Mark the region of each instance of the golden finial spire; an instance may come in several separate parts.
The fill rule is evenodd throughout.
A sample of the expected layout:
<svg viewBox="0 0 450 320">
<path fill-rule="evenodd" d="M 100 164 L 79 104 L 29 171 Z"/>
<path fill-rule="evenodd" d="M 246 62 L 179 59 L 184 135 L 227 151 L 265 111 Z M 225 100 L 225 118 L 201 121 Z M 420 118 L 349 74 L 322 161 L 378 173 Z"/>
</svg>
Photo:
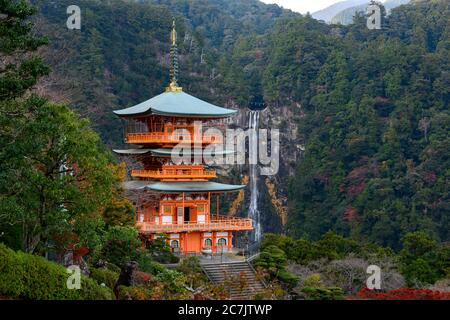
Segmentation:
<svg viewBox="0 0 450 320">
<path fill-rule="evenodd" d="M 176 26 L 175 19 L 173 19 L 172 30 L 171 36 L 172 42 L 172 46 L 176 45 L 177 37 Z"/>
<path fill-rule="evenodd" d="M 170 52 L 170 83 L 168 87 L 166 88 L 166 92 L 182 92 L 182 88 L 178 86 L 178 51 L 176 41 L 177 43 L 177 35 L 176 28 L 175 19 L 173 19 L 172 30 L 171 34 L 172 46 Z"/>
</svg>

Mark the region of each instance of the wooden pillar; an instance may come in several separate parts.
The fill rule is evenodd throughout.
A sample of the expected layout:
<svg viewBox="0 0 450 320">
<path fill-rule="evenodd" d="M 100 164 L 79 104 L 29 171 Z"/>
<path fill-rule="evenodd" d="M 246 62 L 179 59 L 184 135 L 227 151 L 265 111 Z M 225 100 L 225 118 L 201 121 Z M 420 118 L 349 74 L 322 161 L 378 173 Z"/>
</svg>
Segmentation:
<svg viewBox="0 0 450 320">
<path fill-rule="evenodd" d="M 179 242 L 180 249 L 179 247 L 180 253 L 182 253 L 184 249 L 184 233 L 180 233 Z"/>
<path fill-rule="evenodd" d="M 219 196 L 220 195 L 216 194 L 216 218 L 218 221 L 219 217 Z"/>
<path fill-rule="evenodd" d="M 185 203 L 185 194 L 183 191 L 182 196 L 182 204 L 183 210 L 182 208 L 183 219 L 184 224 L 186 221 L 184 221 L 184 213 L 185 207 L 184 209 Z"/>
<path fill-rule="evenodd" d="M 208 212 L 207 213 L 207 217 L 208 221 L 206 222 L 210 223 L 211 221 L 211 194 L 212 193 L 208 192 L 208 203 L 207 208 Z"/>
<path fill-rule="evenodd" d="M 211 250 L 212 248 L 212 254 L 215 255 L 216 253 L 216 232 L 212 232 L 212 236 L 211 237 L 212 241 L 212 245 Z"/>
</svg>

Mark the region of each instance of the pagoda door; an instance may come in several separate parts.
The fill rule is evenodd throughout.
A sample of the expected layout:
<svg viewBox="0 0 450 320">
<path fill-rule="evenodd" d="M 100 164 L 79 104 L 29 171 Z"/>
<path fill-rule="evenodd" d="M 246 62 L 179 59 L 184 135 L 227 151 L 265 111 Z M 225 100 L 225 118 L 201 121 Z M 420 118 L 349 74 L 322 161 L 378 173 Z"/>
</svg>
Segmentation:
<svg viewBox="0 0 450 320">
<path fill-rule="evenodd" d="M 191 214 L 190 207 L 185 207 L 184 210 L 184 221 L 185 223 L 190 221 L 191 219 Z"/>
<path fill-rule="evenodd" d="M 177 207 L 177 224 L 183 224 L 183 207 Z"/>
</svg>

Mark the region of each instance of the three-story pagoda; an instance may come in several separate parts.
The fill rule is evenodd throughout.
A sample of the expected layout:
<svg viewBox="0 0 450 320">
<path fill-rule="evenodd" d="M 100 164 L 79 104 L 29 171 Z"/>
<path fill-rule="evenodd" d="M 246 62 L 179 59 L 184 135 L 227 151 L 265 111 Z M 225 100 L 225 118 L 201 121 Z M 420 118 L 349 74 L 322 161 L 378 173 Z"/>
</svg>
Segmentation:
<svg viewBox="0 0 450 320">
<path fill-rule="evenodd" d="M 246 186 L 240 185 L 229 185 L 211 181 L 217 177 L 216 172 L 204 165 L 202 156 L 204 148 L 211 144 L 222 143 L 220 135 L 204 134 L 197 129 L 199 121 L 203 127 L 213 124 L 224 124 L 226 119 L 233 115 L 236 111 L 216 106 L 185 93 L 177 84 L 178 68 L 175 23 L 171 34 L 172 44 L 170 55 L 170 83 L 165 92 L 135 106 L 113 112 L 126 121 L 125 142 L 139 147 L 126 150 L 114 150 L 117 154 L 129 156 L 142 165 L 140 169 L 131 171 L 132 181 L 125 182 L 125 187 L 136 206 L 137 224 L 144 239 L 152 240 L 162 234 L 166 235 L 169 243 L 175 252 L 188 253 L 203 253 L 231 252 L 233 232 L 252 230 L 252 220 L 219 215 L 219 194 L 238 191 Z M 187 164 L 175 164 L 172 158 L 172 149 L 181 143 L 190 146 L 192 163 Z M 215 213 L 211 214 L 211 200 L 215 198 L 217 207 Z M 224 154 L 228 151 L 218 151 Z"/>
</svg>

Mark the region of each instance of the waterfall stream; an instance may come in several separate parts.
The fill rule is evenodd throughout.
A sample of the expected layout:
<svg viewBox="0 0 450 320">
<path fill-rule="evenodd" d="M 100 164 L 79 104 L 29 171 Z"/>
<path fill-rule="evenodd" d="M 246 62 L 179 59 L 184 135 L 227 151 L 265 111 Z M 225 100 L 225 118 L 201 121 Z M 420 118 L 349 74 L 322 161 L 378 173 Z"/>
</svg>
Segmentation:
<svg viewBox="0 0 450 320">
<path fill-rule="evenodd" d="M 253 221 L 254 230 L 252 234 L 252 239 L 254 242 L 259 243 L 262 237 L 261 226 L 260 212 L 258 208 L 258 199 L 259 195 L 258 184 L 258 164 L 254 162 L 249 161 L 249 177 L 250 195 L 250 199 L 249 216 Z M 260 112 L 254 110 L 249 112 L 249 121 L 248 123 L 249 129 L 258 130 Z M 257 148 L 257 139 L 253 139 L 249 138 L 249 152 L 253 148 Z M 252 157 L 250 155 L 249 159 Z"/>
</svg>

